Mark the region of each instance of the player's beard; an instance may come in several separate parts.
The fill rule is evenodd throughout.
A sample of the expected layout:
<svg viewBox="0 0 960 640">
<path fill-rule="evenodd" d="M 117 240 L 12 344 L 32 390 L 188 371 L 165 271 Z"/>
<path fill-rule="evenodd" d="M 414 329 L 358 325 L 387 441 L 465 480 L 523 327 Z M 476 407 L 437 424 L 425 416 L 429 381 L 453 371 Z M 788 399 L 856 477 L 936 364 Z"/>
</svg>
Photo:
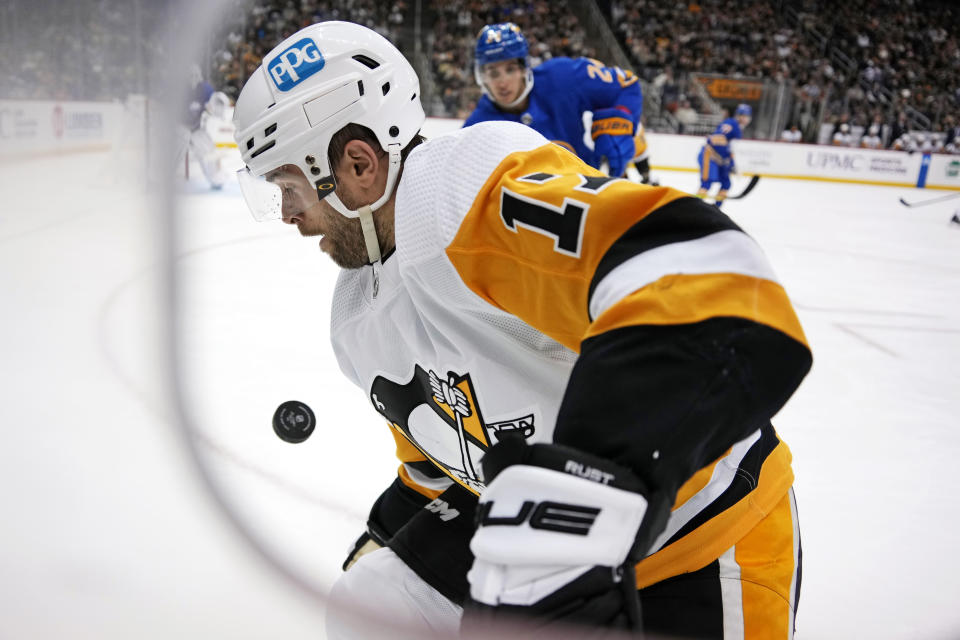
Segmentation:
<svg viewBox="0 0 960 640">
<path fill-rule="evenodd" d="M 306 215 L 298 225 L 299 232 L 305 237 L 324 236 L 321 247 L 339 267 L 349 269 L 360 268 L 370 263 L 359 218 L 349 218 L 340 214 L 329 203 L 321 203 L 315 215 Z M 360 206 L 359 201 L 347 194 L 338 192 L 341 201 L 347 209 L 355 210 Z"/>
<path fill-rule="evenodd" d="M 335 213 L 340 219 L 336 224 L 328 227 L 328 232 L 325 236 L 324 249 L 339 267 L 347 269 L 357 269 L 370 263 L 360 222 L 358 218 L 347 218 Z"/>
</svg>

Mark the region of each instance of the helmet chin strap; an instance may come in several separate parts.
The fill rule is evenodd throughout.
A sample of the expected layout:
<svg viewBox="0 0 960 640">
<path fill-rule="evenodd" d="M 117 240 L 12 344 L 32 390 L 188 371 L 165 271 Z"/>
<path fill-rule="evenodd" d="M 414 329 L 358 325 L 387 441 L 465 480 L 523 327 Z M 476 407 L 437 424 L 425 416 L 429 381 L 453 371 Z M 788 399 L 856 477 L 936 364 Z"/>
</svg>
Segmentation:
<svg viewBox="0 0 960 640">
<path fill-rule="evenodd" d="M 379 291 L 379 278 L 381 266 L 381 252 L 379 247 L 379 243 L 372 215 L 372 210 L 370 205 L 363 205 L 358 210 L 358 215 L 365 242 L 369 260 L 373 268 L 373 297 L 376 298 Z"/>
<path fill-rule="evenodd" d="M 370 205 L 363 205 L 358 210 L 359 217 L 370 264 L 381 261 L 381 252 L 379 246 L 379 242 L 372 215 L 373 211 Z"/>
<path fill-rule="evenodd" d="M 399 144 L 388 145 L 389 159 L 388 174 L 384 192 L 378 200 L 370 205 L 364 205 L 358 208 L 357 213 L 361 226 L 369 261 L 373 268 L 373 297 L 378 296 L 380 275 L 382 264 L 382 256 L 372 214 L 374 210 L 379 209 L 392 195 L 399 173 L 401 161 L 401 149 Z"/>
<path fill-rule="evenodd" d="M 532 89 L 534 80 L 532 70 L 527 65 L 525 76 L 525 87 L 518 97 L 513 101 L 506 105 L 506 108 L 514 108 L 520 105 L 527 97 Z"/>
</svg>

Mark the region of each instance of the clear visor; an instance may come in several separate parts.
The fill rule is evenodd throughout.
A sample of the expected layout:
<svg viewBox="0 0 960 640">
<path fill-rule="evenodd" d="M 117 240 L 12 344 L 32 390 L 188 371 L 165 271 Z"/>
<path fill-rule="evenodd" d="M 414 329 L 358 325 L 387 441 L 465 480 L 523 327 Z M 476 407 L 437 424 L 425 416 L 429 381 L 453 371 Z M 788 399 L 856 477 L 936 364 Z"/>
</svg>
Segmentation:
<svg viewBox="0 0 960 640">
<path fill-rule="evenodd" d="M 297 165 L 286 165 L 269 172 L 264 176 L 256 176 L 246 166 L 237 172 L 238 182 L 247 205 L 254 219 L 258 221 L 289 219 L 317 204 L 319 200 L 333 193 L 335 189 L 335 181 L 332 176 L 327 176 L 314 182 L 309 181 Z"/>
<path fill-rule="evenodd" d="M 279 185 L 269 182 L 262 176 L 257 176 L 251 173 L 245 166 L 237 171 L 237 176 L 241 191 L 248 207 L 254 219 L 258 222 L 262 221 L 282 219 L 282 191 Z"/>
</svg>

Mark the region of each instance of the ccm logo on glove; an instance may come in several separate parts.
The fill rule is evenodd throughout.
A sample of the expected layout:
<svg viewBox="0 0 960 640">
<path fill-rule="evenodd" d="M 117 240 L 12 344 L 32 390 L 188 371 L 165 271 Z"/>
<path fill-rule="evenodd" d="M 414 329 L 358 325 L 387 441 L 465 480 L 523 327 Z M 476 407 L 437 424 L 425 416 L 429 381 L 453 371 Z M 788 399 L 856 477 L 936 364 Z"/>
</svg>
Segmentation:
<svg viewBox="0 0 960 640">
<path fill-rule="evenodd" d="M 495 501 L 489 501 L 481 504 L 477 517 L 478 527 L 503 525 L 518 526 L 527 520 L 531 528 L 587 536 L 601 510 L 598 508 L 550 501 L 539 502 L 524 501 L 518 513 L 510 516 L 490 516 Z"/>
</svg>

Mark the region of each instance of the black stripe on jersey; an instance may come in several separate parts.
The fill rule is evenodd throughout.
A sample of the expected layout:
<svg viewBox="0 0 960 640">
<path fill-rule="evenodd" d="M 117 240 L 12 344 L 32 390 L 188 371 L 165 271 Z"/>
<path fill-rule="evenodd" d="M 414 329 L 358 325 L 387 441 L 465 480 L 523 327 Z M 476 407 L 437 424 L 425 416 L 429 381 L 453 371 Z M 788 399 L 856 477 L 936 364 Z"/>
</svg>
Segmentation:
<svg viewBox="0 0 960 640">
<path fill-rule="evenodd" d="M 695 197 L 685 197 L 676 199 L 653 211 L 626 231 L 607 251 L 597 266 L 590 285 L 587 299 L 589 304 L 596 286 L 612 271 L 618 266 L 633 257 L 651 249 L 670 244 L 693 240 L 724 230 L 741 230 L 732 220 L 714 206 L 710 205 Z"/>
<path fill-rule="evenodd" d="M 638 591 L 641 607 L 644 633 L 655 637 L 672 638 L 723 638 L 723 611 L 722 592 L 719 571 L 719 561 L 715 561 L 696 571 L 672 577 Z"/>
<path fill-rule="evenodd" d="M 437 479 L 447 477 L 445 473 L 441 470 L 432 462 L 428 460 L 421 460 L 423 461 L 406 462 L 402 463 L 406 466 L 411 468 L 425 476 L 431 479 Z"/>
<path fill-rule="evenodd" d="M 679 530 L 676 534 L 664 543 L 663 547 L 673 543 L 737 503 L 756 488 L 763 463 L 780 442 L 771 424 L 767 423 L 762 429 L 760 438 L 748 451 L 742 460 L 737 470 L 736 475 L 731 485 L 712 502 Z"/>
<path fill-rule="evenodd" d="M 393 482 L 376 500 L 369 513 L 367 526 L 370 533 L 381 546 L 385 545 L 402 527 L 428 503 L 430 499 L 405 485 L 399 478 L 395 478 Z"/>
<path fill-rule="evenodd" d="M 661 490 L 673 501 L 679 487 L 696 472 L 770 420 L 792 394 L 812 364 L 808 347 L 776 329 L 738 317 L 718 317 L 691 324 L 655 326 L 638 325 L 614 329 L 583 341 L 579 357 L 572 370 L 557 419 L 554 442 L 607 458 L 631 469 L 654 490 Z"/>
</svg>

